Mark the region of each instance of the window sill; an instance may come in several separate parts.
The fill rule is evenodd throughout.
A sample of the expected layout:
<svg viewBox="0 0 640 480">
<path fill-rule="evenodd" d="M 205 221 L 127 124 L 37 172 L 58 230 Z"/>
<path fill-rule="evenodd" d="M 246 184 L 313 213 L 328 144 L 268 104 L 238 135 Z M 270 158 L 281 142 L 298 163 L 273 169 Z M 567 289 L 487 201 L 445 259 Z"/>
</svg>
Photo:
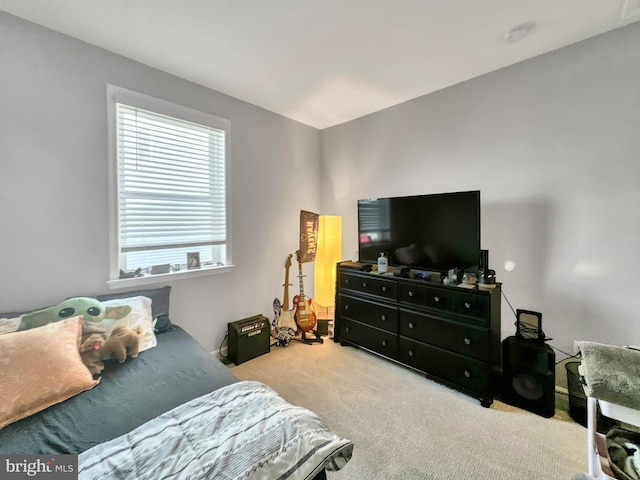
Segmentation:
<svg viewBox="0 0 640 480">
<path fill-rule="evenodd" d="M 158 283 L 166 283 L 166 282 L 186 279 L 219 274 L 230 272 L 234 265 L 203 267 L 199 269 L 185 270 L 154 275 L 148 274 L 138 277 L 123 279 L 117 279 L 106 282 L 110 289 L 120 289 Z"/>
</svg>

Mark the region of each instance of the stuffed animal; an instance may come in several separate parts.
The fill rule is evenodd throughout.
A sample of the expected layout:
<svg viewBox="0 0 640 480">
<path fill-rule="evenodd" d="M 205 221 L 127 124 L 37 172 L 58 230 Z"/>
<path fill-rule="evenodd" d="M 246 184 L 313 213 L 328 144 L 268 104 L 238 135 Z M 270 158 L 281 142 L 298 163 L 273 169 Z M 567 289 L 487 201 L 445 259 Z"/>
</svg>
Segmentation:
<svg viewBox="0 0 640 480">
<path fill-rule="evenodd" d="M 101 348 L 105 341 L 104 334 L 96 333 L 91 334 L 84 340 L 79 349 L 82 361 L 92 374 L 99 374 L 104 368 L 104 364 L 101 360 Z"/>
<path fill-rule="evenodd" d="M 132 329 L 122 326 L 117 326 L 106 341 L 103 334 L 99 333 L 90 334 L 82 343 L 79 349 L 82 360 L 92 374 L 99 374 L 105 367 L 103 361 L 115 358 L 119 363 L 123 363 L 127 357 L 136 358 L 139 353 L 139 335 L 141 331 L 140 326 Z"/>
<path fill-rule="evenodd" d="M 97 326 L 103 319 L 119 319 L 124 317 L 130 313 L 131 307 L 127 305 L 105 307 L 101 302 L 94 298 L 86 297 L 73 297 L 62 302 L 58 305 L 37 311 L 22 315 L 18 330 L 26 330 L 42 326 L 46 324 L 77 316 L 83 316 L 83 333 L 94 333 L 89 331 L 92 323 L 94 328 L 102 328 Z"/>
<path fill-rule="evenodd" d="M 132 330 L 124 326 L 117 326 L 111 333 L 108 339 L 102 345 L 100 352 L 100 356 L 101 360 L 105 360 L 113 358 L 117 359 L 119 363 L 123 363 L 127 357 L 136 358 L 139 352 L 139 340 L 138 336 L 141 332 L 141 328 L 137 327 Z"/>
</svg>

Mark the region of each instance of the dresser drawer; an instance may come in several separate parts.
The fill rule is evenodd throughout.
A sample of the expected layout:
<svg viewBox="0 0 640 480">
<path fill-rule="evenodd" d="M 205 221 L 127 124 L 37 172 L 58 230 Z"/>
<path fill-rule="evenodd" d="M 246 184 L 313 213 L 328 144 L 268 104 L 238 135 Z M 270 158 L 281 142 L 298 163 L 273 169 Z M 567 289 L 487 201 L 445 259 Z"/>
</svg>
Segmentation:
<svg viewBox="0 0 640 480">
<path fill-rule="evenodd" d="M 466 293 L 462 292 L 456 292 L 452 300 L 452 310 L 456 313 L 472 317 L 480 321 L 484 322 L 488 321 L 489 311 L 489 298 L 487 295 Z"/>
<path fill-rule="evenodd" d="M 400 309 L 398 325 L 399 334 L 412 339 L 427 343 L 467 356 L 484 361 L 489 361 L 490 334 L 488 330 L 464 325 L 456 322 L 446 321 L 428 315 Z"/>
<path fill-rule="evenodd" d="M 370 295 L 374 295 L 395 301 L 397 297 L 397 282 L 392 279 L 388 279 L 378 278 L 374 275 L 362 275 L 346 274 L 342 273 L 340 276 L 340 283 L 339 287 Z"/>
<path fill-rule="evenodd" d="M 398 349 L 398 358 L 401 362 L 454 384 L 482 395 L 489 395 L 490 391 L 490 369 L 487 363 L 472 359 L 406 338 L 400 337 Z"/>
<path fill-rule="evenodd" d="M 338 312 L 341 317 L 358 321 L 390 332 L 397 333 L 398 329 L 398 308 L 346 295 L 339 295 L 338 304 Z"/>
<path fill-rule="evenodd" d="M 451 310 L 451 292 L 427 286 L 414 284 L 406 284 L 404 283 L 399 285 L 398 300 L 409 304 L 445 310 Z"/>
<path fill-rule="evenodd" d="M 349 320 L 343 318 L 340 322 L 339 331 L 339 335 L 341 340 L 352 342 L 360 346 L 395 360 L 398 358 L 398 339 L 397 334 L 382 330 Z"/>
</svg>

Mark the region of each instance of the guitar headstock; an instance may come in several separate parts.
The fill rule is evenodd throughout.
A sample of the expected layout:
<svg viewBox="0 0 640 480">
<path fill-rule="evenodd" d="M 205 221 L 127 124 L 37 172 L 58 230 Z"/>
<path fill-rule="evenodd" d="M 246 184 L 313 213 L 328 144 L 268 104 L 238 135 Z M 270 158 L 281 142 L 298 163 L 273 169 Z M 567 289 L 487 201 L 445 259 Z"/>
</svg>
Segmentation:
<svg viewBox="0 0 640 480">
<path fill-rule="evenodd" d="M 285 257 L 284 267 L 287 269 L 291 267 L 292 261 L 291 263 L 292 254 L 288 254 L 286 258 Z"/>
<path fill-rule="evenodd" d="M 301 263 L 302 253 L 300 249 L 296 250 L 296 258 L 298 263 L 300 264 Z"/>
</svg>

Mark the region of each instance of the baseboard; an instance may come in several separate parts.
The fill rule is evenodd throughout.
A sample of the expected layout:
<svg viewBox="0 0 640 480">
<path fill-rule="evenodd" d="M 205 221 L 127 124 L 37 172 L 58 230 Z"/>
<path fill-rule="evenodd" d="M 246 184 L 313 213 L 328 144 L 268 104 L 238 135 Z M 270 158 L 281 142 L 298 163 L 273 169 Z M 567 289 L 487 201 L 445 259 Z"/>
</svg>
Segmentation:
<svg viewBox="0 0 640 480">
<path fill-rule="evenodd" d="M 222 361 L 226 359 L 227 358 L 223 356 L 221 352 L 221 350 L 215 350 L 215 351 L 208 352 L 217 359 Z M 227 353 L 226 350 L 225 348 L 225 353 Z"/>
</svg>

